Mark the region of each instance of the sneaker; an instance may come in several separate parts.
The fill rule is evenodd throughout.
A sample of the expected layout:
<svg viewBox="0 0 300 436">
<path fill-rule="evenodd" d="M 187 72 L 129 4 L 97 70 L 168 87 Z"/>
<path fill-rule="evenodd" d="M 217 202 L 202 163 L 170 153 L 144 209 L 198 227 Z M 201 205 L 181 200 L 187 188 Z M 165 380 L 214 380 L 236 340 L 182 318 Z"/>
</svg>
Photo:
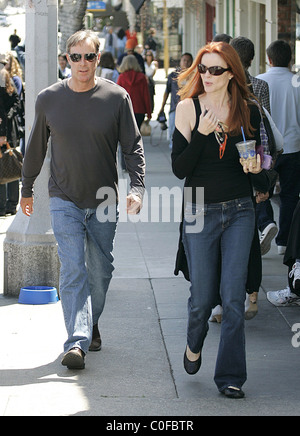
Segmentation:
<svg viewBox="0 0 300 436">
<path fill-rule="evenodd" d="M 300 307 L 300 297 L 295 294 L 291 292 L 291 291 L 288 285 L 285 289 L 277 291 L 271 291 L 267 292 L 267 298 L 269 302 L 276 306 L 286 307 L 287 306 L 294 306 L 299 305 Z"/>
<path fill-rule="evenodd" d="M 210 322 L 214 322 L 221 323 L 222 319 L 222 316 L 223 310 L 221 305 L 217 305 L 212 311 L 211 315 L 209 319 Z"/>
<path fill-rule="evenodd" d="M 258 312 L 257 297 L 257 292 L 253 292 L 252 294 L 247 294 L 245 302 L 245 314 L 244 316 L 245 320 L 250 320 L 256 316 Z"/>
<path fill-rule="evenodd" d="M 280 255 L 284 255 L 286 250 L 286 246 L 282 246 L 278 245 L 278 254 Z"/>
<path fill-rule="evenodd" d="M 261 234 L 260 240 L 261 254 L 262 255 L 264 255 L 270 251 L 271 247 L 271 243 L 272 241 L 275 237 L 278 232 L 278 229 L 275 223 L 271 223 L 265 228 Z"/>
<path fill-rule="evenodd" d="M 296 262 L 293 266 L 291 271 L 290 271 L 289 276 L 291 279 L 294 275 L 293 285 L 292 283 L 294 289 L 297 291 L 300 291 L 300 262 Z"/>
</svg>

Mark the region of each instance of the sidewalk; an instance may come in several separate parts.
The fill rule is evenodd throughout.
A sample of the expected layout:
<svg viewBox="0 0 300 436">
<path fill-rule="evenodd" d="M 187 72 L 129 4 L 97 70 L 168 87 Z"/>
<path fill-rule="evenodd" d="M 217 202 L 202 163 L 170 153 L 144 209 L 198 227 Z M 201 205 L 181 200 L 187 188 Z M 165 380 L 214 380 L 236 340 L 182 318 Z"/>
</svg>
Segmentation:
<svg viewBox="0 0 300 436">
<path fill-rule="evenodd" d="M 218 393 L 213 378 L 221 325 L 211 323 L 203 354 L 203 364 L 198 374 L 190 376 L 185 373 L 182 362 L 186 341 L 187 302 L 189 285 L 182 276 L 174 277 L 173 272 L 178 240 L 178 222 L 119 222 L 115 245 L 115 271 L 107 298 L 107 303 L 99 325 L 104 345 L 100 352 L 87 354 L 85 371 L 71 371 L 60 365 L 62 346 L 66 336 L 60 303 L 42 306 L 19 305 L 16 298 L 7 298 L 0 294 L 0 330 L 2 334 L 0 361 L 0 415 L 29 415 L 165 416 L 177 417 L 207 415 L 299 415 L 300 386 L 299 373 L 299 348 L 293 348 L 291 325 L 300 322 L 300 307 L 276 308 L 266 300 L 265 291 L 283 289 L 287 283 L 287 270 L 273 243 L 271 250 L 263 259 L 263 281 L 259 299 L 259 313 L 253 320 L 246 322 L 248 377 L 245 387 L 246 399 L 236 401 L 225 398 Z M 154 187 L 173 187 L 182 185 L 171 172 L 169 149 L 165 131 L 160 146 L 151 146 L 149 138 L 144 138 L 147 167 L 146 187 L 148 192 Z M 0 220 L 1 246 L 1 265 L 3 261 L 2 244 L 11 218 Z M 155 136 L 160 136 L 160 127 L 153 129 Z M 120 186 L 125 185 L 125 177 L 121 174 Z M 161 91 L 157 90 L 160 101 L 157 106 L 161 105 Z"/>
</svg>

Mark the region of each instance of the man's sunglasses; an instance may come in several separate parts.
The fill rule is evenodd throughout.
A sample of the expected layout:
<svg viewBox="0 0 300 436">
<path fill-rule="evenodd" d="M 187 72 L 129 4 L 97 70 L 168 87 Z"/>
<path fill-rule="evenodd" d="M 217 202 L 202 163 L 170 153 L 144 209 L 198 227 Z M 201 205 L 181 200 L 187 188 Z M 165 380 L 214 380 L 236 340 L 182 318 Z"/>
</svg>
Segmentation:
<svg viewBox="0 0 300 436">
<path fill-rule="evenodd" d="M 96 53 L 90 52 L 92 53 L 87 53 L 83 55 L 82 54 L 76 53 L 69 54 L 71 61 L 75 63 L 80 61 L 82 58 L 82 56 L 84 56 L 84 59 L 89 62 L 93 62 L 97 57 L 97 53 Z"/>
<path fill-rule="evenodd" d="M 219 76 L 223 74 L 225 72 L 230 70 L 230 68 L 225 68 L 218 66 L 206 67 L 206 66 L 202 64 L 198 64 L 198 70 L 200 74 L 204 74 L 208 71 L 210 72 L 208 73 L 214 76 Z"/>
</svg>

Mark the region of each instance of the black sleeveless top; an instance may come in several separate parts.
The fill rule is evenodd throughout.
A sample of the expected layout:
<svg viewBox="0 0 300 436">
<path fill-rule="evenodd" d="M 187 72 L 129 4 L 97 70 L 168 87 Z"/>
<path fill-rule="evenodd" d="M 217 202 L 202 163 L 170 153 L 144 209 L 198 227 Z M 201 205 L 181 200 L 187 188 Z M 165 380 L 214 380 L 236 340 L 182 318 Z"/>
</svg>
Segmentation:
<svg viewBox="0 0 300 436">
<path fill-rule="evenodd" d="M 227 201 L 248 196 L 252 196 L 252 187 L 248 175 L 243 172 L 243 168 L 239 161 L 239 155 L 235 144 L 243 140 L 242 135 L 232 136 L 228 136 L 226 148 L 222 159 L 220 159 L 219 152 L 219 145 L 213 132 L 207 136 L 199 133 L 198 127 L 201 110 L 200 103 L 198 98 L 193 98 L 196 112 L 196 121 L 195 126 L 192 132 L 192 138 L 190 144 L 176 127 L 173 136 L 172 165 L 174 174 L 181 179 L 186 178 L 185 186 L 192 187 L 195 194 L 197 187 L 204 187 L 204 203 L 215 203 Z M 259 111 L 256 105 L 249 104 L 251 126 L 255 129 L 254 137 L 246 139 L 255 139 L 257 145 L 260 145 L 260 138 L 259 129 L 261 120 Z M 251 178 L 259 176 L 251 174 Z"/>
</svg>

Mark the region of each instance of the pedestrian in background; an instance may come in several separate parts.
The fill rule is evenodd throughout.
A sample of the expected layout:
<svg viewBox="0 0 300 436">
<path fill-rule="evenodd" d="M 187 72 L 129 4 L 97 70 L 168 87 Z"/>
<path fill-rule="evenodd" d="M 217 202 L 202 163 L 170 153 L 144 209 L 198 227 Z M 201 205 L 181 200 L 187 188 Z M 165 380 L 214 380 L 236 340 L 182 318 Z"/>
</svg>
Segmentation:
<svg viewBox="0 0 300 436">
<path fill-rule="evenodd" d="M 119 69 L 120 75 L 118 79 L 117 84 L 123 87 L 128 93 L 130 95 L 137 124 L 139 128 L 144 120 L 146 114 L 149 120 L 151 117 L 151 110 L 150 97 L 147 80 L 144 74 L 142 73 L 137 60 L 134 55 L 127 55 L 123 60 L 121 64 Z"/>
<path fill-rule="evenodd" d="M 153 113 L 154 107 L 155 83 L 154 80 L 154 76 L 156 72 L 157 68 L 157 63 L 154 59 L 154 55 L 153 55 L 152 51 L 148 50 L 145 55 L 145 72 L 148 83 L 149 93 L 150 93 L 151 109 L 151 113 Z"/>
<path fill-rule="evenodd" d="M 120 28 L 117 34 L 117 50 L 116 57 L 119 58 L 125 51 L 125 47 L 127 39 L 125 32 L 123 28 Z"/>
<path fill-rule="evenodd" d="M 176 109 L 175 129 L 173 138 L 172 165 L 174 174 L 181 179 L 185 179 L 185 188 L 189 188 L 184 200 L 184 216 L 182 230 L 182 239 L 187 260 L 190 283 L 190 297 L 188 301 L 188 316 L 187 345 L 184 354 L 184 368 L 189 375 L 197 373 L 201 365 L 203 344 L 208 331 L 208 320 L 220 292 L 223 308 L 221 335 L 214 379 L 219 391 L 226 396 L 236 399 L 245 397 L 242 387 L 247 379 L 244 328 L 244 308 L 249 255 L 254 232 L 255 218 L 251 183 L 263 186 L 268 190 L 269 182 L 265 171 L 261 167 L 259 154 L 252 165 L 246 162 L 241 166 L 236 144 L 243 140 L 241 126 L 243 126 L 247 139 L 254 139 L 259 144 L 260 113 L 256 104 L 251 100 L 242 65 L 236 51 L 227 42 L 210 43 L 200 50 L 190 68 L 181 73 L 178 79 L 181 100 Z M 200 203 L 198 191 L 204 188 L 204 204 Z M 203 226 L 198 221 L 202 219 Z"/>
<path fill-rule="evenodd" d="M 294 86 L 293 80 L 294 75 L 289 69 L 289 65 L 291 61 L 292 54 L 290 45 L 286 42 L 282 40 L 278 40 L 271 43 L 267 49 L 267 54 L 270 66 L 270 68 L 266 73 L 258 75 L 258 78 L 266 81 L 269 85 L 271 113 L 274 121 L 284 140 L 283 149 L 283 153 L 278 156 L 274 168 L 279 173 L 280 193 L 279 230 L 275 239 L 278 249 L 278 254 L 284 254 L 286 247 L 293 215 L 296 206 L 299 199 L 300 187 L 300 86 Z M 268 226 L 275 224 L 273 209 L 269 199 L 257 205 L 259 209 L 258 220 L 259 231 L 264 232 Z"/>
<path fill-rule="evenodd" d="M 157 56 L 157 42 L 155 38 L 156 31 L 155 28 L 150 28 L 148 37 L 147 38 L 145 42 L 145 49 L 146 51 L 151 50 L 155 60 Z"/>
<path fill-rule="evenodd" d="M 145 58 L 145 50 L 142 44 L 138 44 L 135 48 L 135 52 L 142 56 L 144 60 Z"/>
<path fill-rule="evenodd" d="M 246 78 L 251 90 L 260 103 L 263 108 L 267 110 L 269 114 L 271 114 L 269 92 L 269 87 L 267 82 L 258 78 L 251 76 L 248 70 L 254 58 L 255 52 L 255 48 L 253 42 L 247 38 L 241 36 L 231 40 L 231 44 L 238 53 L 245 70 Z M 265 255 L 271 248 L 271 243 L 278 231 L 278 229 L 275 223 L 271 223 L 263 229 L 260 239 L 260 249 L 261 255 Z M 265 207 L 265 205 L 258 205 L 256 208 L 256 217 L 259 221 L 259 216 L 261 212 Z M 268 198 L 271 198 L 273 194 L 274 186 L 272 186 L 268 194 Z"/>
<path fill-rule="evenodd" d="M 96 71 L 97 76 L 105 78 L 112 81 L 116 83 L 118 79 L 119 75 L 119 73 L 116 68 L 114 59 L 111 53 L 109 52 L 103 52 L 101 55 L 99 65 Z"/>
<path fill-rule="evenodd" d="M 19 98 L 19 104 L 15 111 L 15 121 L 16 137 L 13 145 L 16 147 L 19 146 L 23 157 L 25 153 L 25 96 L 25 92 L 23 80 L 23 75 L 21 67 L 18 61 L 15 57 L 12 52 L 8 52 L 5 59 L 6 61 L 5 69 L 7 70 L 10 77 L 13 81 Z M 14 207 L 13 211 L 16 209 Z"/>
<path fill-rule="evenodd" d="M 134 55 L 136 58 L 138 62 L 142 72 L 145 74 L 145 71 L 144 60 L 143 56 L 136 52 L 135 49 L 136 45 L 135 39 L 127 39 L 125 47 L 125 51 L 117 60 L 117 64 L 118 70 L 125 56 L 126 57 L 128 55 Z"/>
<path fill-rule="evenodd" d="M 109 27 L 108 30 L 108 32 L 105 37 L 105 45 L 104 47 L 105 51 L 110 51 L 114 58 L 115 58 L 117 53 L 118 45 L 118 39 L 114 31 L 113 27 Z"/>
<path fill-rule="evenodd" d="M 21 45 L 22 44 L 18 44 L 15 48 L 15 50 L 17 54 L 17 58 L 22 69 L 23 76 L 23 80 L 25 80 L 25 42 Z"/>
<path fill-rule="evenodd" d="M 1 88 L 0 95 L 1 103 L 0 126 L 0 139 L 1 152 L 6 151 L 6 143 L 7 141 L 12 148 L 19 146 L 19 142 L 17 128 L 13 120 L 17 113 L 19 106 L 19 98 L 13 82 L 6 68 L 5 67 L 0 70 L 1 78 Z M 8 183 L 0 184 L 0 216 L 5 216 L 8 214 L 14 215 L 19 202 L 19 180 Z M 0 55 L 0 64 L 6 66 L 7 62 L 6 55 Z"/>
<path fill-rule="evenodd" d="M 224 33 L 220 34 L 216 34 L 213 39 L 212 42 L 225 42 L 229 44 L 231 42 L 232 38 L 232 36 Z"/>
<path fill-rule="evenodd" d="M 22 211 L 28 216 L 33 213 L 33 202 L 34 182 L 42 167 L 46 153 L 49 136 L 51 137 L 51 155 L 49 189 L 51 222 L 58 245 L 58 251 L 61 265 L 60 274 L 60 294 L 68 338 L 65 343 L 62 364 L 71 369 L 83 369 L 85 365 L 85 356 L 88 351 L 97 351 L 101 349 L 101 338 L 98 326 L 98 322 L 104 308 L 106 295 L 113 272 L 113 244 L 116 231 L 118 212 L 118 196 L 117 187 L 118 179 L 116 159 L 118 143 L 120 143 L 125 157 L 131 183 L 131 188 L 127 198 L 127 212 L 135 215 L 141 208 L 144 189 L 144 160 L 142 140 L 136 124 L 129 95 L 124 89 L 111 82 L 95 76 L 100 55 L 99 50 L 99 39 L 96 33 L 86 30 L 77 32 L 68 39 L 67 44 L 68 59 L 72 72 L 71 78 L 60 81 L 40 92 L 37 98 L 35 119 L 28 142 L 23 167 L 23 182 L 21 203 Z"/>
<path fill-rule="evenodd" d="M 172 149 L 172 139 L 175 128 L 175 113 L 176 107 L 179 101 L 178 90 L 179 90 L 177 80 L 179 74 L 182 71 L 189 68 L 193 62 L 193 56 L 189 53 L 185 53 L 181 56 L 179 68 L 178 66 L 175 71 L 174 71 L 168 75 L 166 87 L 163 97 L 162 105 L 159 114 L 163 112 L 169 96 L 171 93 L 169 117 L 168 124 L 169 149 Z"/>
<path fill-rule="evenodd" d="M 59 74 L 59 78 L 62 79 L 68 78 L 71 77 L 71 70 L 68 66 L 68 62 L 66 54 L 61 54 L 59 55 L 58 56 Z"/>
<path fill-rule="evenodd" d="M 284 256 L 283 262 L 288 268 L 288 284 L 285 289 L 277 291 L 271 291 L 267 292 L 267 300 L 277 307 L 296 306 L 296 305 L 300 306 L 300 201 L 299 199 L 293 215 L 286 250 Z"/>
<path fill-rule="evenodd" d="M 142 73 L 138 62 L 134 55 L 126 55 L 123 59 L 119 69 L 120 75 L 118 79 L 117 84 L 123 87 L 127 91 L 131 98 L 134 113 L 137 125 L 139 129 L 140 129 L 146 113 L 149 120 L 151 119 L 151 110 L 150 97 L 147 80 L 145 74 Z M 121 149 L 120 151 L 120 161 L 123 172 L 127 170 L 126 163 Z"/>
<path fill-rule="evenodd" d="M 249 72 L 249 68 L 250 68 L 255 55 L 255 48 L 253 42 L 249 39 L 240 35 L 239 37 L 234 38 L 230 41 L 230 45 L 236 50 L 239 55 L 241 61 L 245 71 L 247 83 L 251 86 L 251 91 L 255 96 L 263 107 L 271 114 L 270 102 L 269 93 L 269 87 L 267 82 L 252 76 Z"/>
<path fill-rule="evenodd" d="M 9 36 L 9 41 L 11 45 L 11 50 L 14 50 L 15 48 L 21 41 L 20 37 L 17 34 L 17 29 L 14 29 L 14 33 Z"/>
</svg>

